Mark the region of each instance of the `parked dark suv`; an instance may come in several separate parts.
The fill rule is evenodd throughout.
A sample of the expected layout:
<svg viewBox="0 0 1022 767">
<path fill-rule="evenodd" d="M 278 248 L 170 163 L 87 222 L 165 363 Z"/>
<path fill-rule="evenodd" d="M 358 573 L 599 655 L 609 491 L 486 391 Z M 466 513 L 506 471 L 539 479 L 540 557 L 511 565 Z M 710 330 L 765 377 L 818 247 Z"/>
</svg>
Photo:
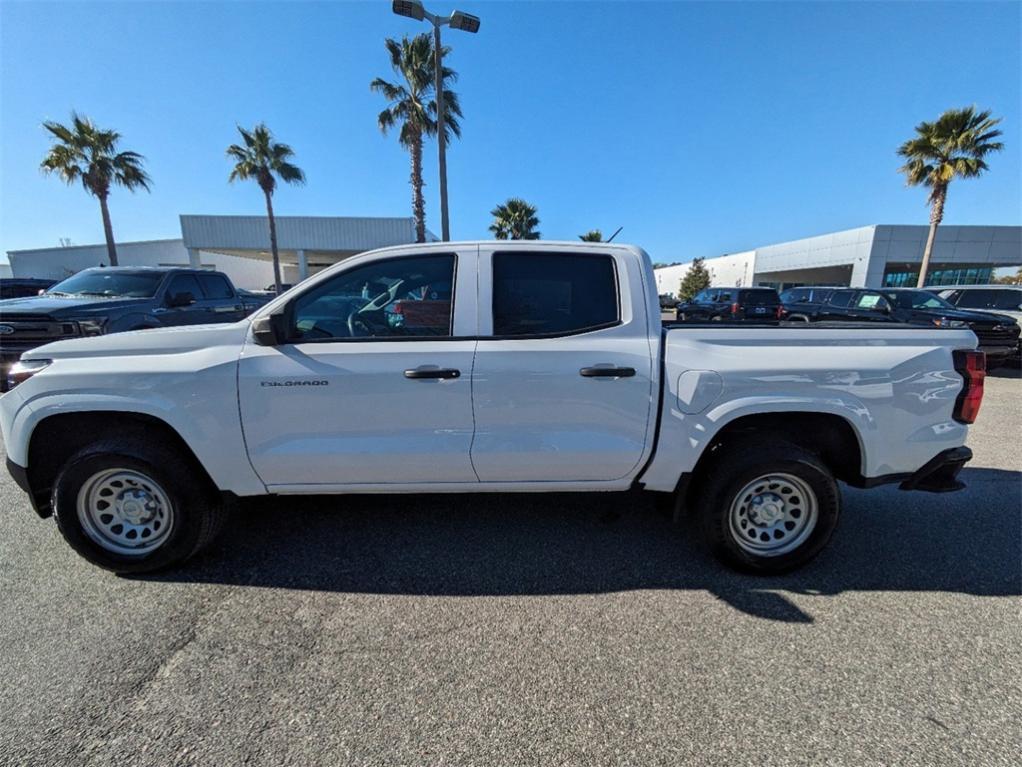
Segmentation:
<svg viewBox="0 0 1022 767">
<path fill-rule="evenodd" d="M 810 295 L 805 294 L 806 288 L 797 288 L 782 293 L 785 319 L 808 321 L 896 322 L 934 327 L 969 327 L 979 339 L 979 348 L 987 354 L 989 367 L 997 366 L 1016 353 L 1020 328 L 1013 318 L 992 313 L 959 309 L 928 290 L 916 289 L 897 289 L 839 288 L 813 289 Z"/>
<path fill-rule="evenodd" d="M 778 320 L 781 307 L 781 302 L 777 291 L 772 288 L 736 288 L 707 288 L 696 295 L 691 301 L 677 304 L 676 317 L 679 322 L 762 320 Z"/>
<path fill-rule="evenodd" d="M 5 386 L 7 366 L 28 350 L 56 340 L 167 326 L 239 321 L 261 304 L 242 298 L 226 275 L 214 271 L 175 268 L 119 267 L 97 268 L 81 271 L 36 296 L 0 301 L 0 391 Z"/>
</svg>

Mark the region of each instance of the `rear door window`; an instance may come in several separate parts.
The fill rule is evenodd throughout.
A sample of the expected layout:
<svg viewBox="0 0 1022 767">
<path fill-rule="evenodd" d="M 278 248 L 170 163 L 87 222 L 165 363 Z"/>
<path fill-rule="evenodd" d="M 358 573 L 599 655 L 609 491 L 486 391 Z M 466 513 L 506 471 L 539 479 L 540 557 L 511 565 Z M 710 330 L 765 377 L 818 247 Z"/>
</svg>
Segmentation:
<svg viewBox="0 0 1022 767">
<path fill-rule="evenodd" d="M 167 292 L 167 296 L 174 296 L 181 293 L 189 292 L 194 300 L 203 300 L 203 293 L 200 284 L 194 275 L 186 274 L 180 274 L 173 277 L 169 285 Z"/>
<path fill-rule="evenodd" d="M 615 325 L 619 320 L 618 288 L 614 260 L 609 256 L 583 254 L 531 253 L 496 253 L 493 257 L 493 334 L 499 337 L 515 337 L 535 335 L 563 335 L 588 331 Z"/>
<path fill-rule="evenodd" d="M 230 284 L 224 276 L 217 274 L 200 274 L 197 277 L 206 299 L 229 299 L 235 297 Z"/>
<path fill-rule="evenodd" d="M 830 295 L 829 305 L 840 307 L 846 307 L 850 305 L 855 294 L 855 291 L 835 291 Z"/>
</svg>

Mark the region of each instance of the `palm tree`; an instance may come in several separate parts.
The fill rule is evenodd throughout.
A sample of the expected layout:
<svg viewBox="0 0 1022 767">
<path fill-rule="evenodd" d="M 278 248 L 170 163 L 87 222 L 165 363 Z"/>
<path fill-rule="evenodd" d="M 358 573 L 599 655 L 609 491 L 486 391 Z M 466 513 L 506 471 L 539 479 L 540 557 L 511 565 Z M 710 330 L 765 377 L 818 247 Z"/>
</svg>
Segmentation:
<svg viewBox="0 0 1022 767">
<path fill-rule="evenodd" d="M 100 129 L 88 118 L 72 112 L 70 127 L 54 121 L 46 121 L 42 125 L 56 140 L 41 163 L 41 169 L 46 173 L 57 173 L 69 186 L 79 179 L 86 192 L 99 199 L 110 266 L 118 266 L 116 249 L 107 200 L 112 186 L 118 185 L 132 191 L 140 187 L 148 191 L 151 180 L 143 168 L 143 155 L 130 151 L 117 152 L 117 144 L 121 137 L 117 131 Z"/>
<path fill-rule="evenodd" d="M 371 90 L 383 95 L 389 106 L 378 115 L 378 127 L 385 134 L 400 123 L 399 143 L 410 152 L 411 164 L 412 208 L 417 242 L 425 242 L 426 234 L 422 171 L 423 138 L 437 135 L 437 109 L 434 91 L 434 49 L 431 37 L 424 33 L 411 38 L 405 37 L 399 42 L 388 37 L 385 41 L 392 69 L 405 83 L 392 83 L 378 77 L 370 83 Z M 452 135 L 460 138 L 461 131 L 458 119 L 463 116 L 457 94 L 447 85 L 458 78 L 455 71 L 443 65 L 442 74 L 445 115 L 445 140 L 449 143 Z M 447 45 L 441 49 L 441 61 L 451 51 Z"/>
<path fill-rule="evenodd" d="M 227 156 L 237 162 L 229 175 L 229 181 L 255 179 L 264 193 L 267 209 L 275 287 L 276 293 L 280 293 L 282 284 L 272 197 L 276 186 L 277 179 L 292 184 L 305 184 L 304 172 L 290 161 L 294 156 L 292 148 L 286 144 L 276 142 L 265 123 L 259 123 L 250 131 L 236 126 L 244 141 L 244 146 L 233 144 L 226 149 Z"/>
<path fill-rule="evenodd" d="M 931 207 L 930 227 L 924 251 L 917 287 L 924 287 L 937 228 L 942 221 L 949 183 L 957 177 L 968 178 L 980 176 L 988 167 L 983 159 L 987 154 L 1003 149 L 1003 143 L 994 141 L 1002 132 L 993 128 L 1002 120 L 992 119 L 990 110 L 977 112 L 974 106 L 961 109 L 952 109 L 945 112 L 934 122 L 922 122 L 915 128 L 916 136 L 902 144 L 897 153 L 908 161 L 898 170 L 906 175 L 907 186 L 923 185 L 930 188 L 928 203 Z"/>
<path fill-rule="evenodd" d="M 488 229 L 494 233 L 495 239 L 506 240 L 540 240 L 540 232 L 534 228 L 540 223 L 536 216 L 537 208 L 520 198 L 509 198 L 505 203 L 497 205 L 490 213 L 495 219 Z"/>
<path fill-rule="evenodd" d="M 598 243 L 603 242 L 603 237 L 601 229 L 593 229 L 579 236 L 579 239 L 584 242 L 594 242 Z"/>
</svg>

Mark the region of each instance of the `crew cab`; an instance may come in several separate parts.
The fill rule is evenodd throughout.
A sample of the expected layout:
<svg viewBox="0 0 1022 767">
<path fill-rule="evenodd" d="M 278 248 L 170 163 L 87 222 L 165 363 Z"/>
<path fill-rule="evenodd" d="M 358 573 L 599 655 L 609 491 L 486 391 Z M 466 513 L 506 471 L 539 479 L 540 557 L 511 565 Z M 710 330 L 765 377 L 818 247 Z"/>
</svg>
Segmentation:
<svg viewBox="0 0 1022 767">
<path fill-rule="evenodd" d="M 237 321 L 268 300 L 241 296 L 225 274 L 208 270 L 153 267 L 97 267 L 83 270 L 33 296 L 0 301 L 0 392 L 7 374 L 2 372 L 24 352 L 55 340 L 167 326 Z"/>
<path fill-rule="evenodd" d="M 783 318 L 792 321 L 836 321 L 899 323 L 950 328 L 967 327 L 976 334 L 980 350 L 986 354 L 989 369 L 1001 364 L 1017 353 L 1020 327 L 1012 317 L 998 314 L 957 308 L 929 290 L 905 288 L 834 288 L 830 289 L 810 288 L 795 288 L 784 292 L 781 297 L 784 302 Z"/>
<path fill-rule="evenodd" d="M 620 492 L 647 491 L 694 513 L 707 546 L 728 564 L 768 574 L 794 568 L 816 555 L 829 540 L 841 513 L 840 481 L 862 488 L 894 482 L 906 490 L 947 491 L 962 488 L 956 474 L 972 454 L 964 443 L 983 396 L 984 359 L 971 330 L 859 324 L 662 325 L 651 261 L 642 249 L 618 244 L 490 241 L 409 245 L 359 254 L 317 274 L 239 322 L 61 341 L 26 352 L 10 374 L 14 387 L 0 398 L 0 420 L 10 471 L 41 516 L 53 515 L 66 541 L 91 563 L 119 572 L 146 572 L 182 562 L 212 541 L 233 498 L 245 496 L 370 493 Z"/>
</svg>

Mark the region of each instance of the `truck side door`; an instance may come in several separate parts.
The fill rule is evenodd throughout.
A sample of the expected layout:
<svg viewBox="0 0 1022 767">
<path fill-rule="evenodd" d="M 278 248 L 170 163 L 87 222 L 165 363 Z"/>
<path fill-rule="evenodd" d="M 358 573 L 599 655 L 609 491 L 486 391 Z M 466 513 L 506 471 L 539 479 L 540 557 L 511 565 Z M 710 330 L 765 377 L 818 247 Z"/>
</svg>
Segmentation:
<svg viewBox="0 0 1022 767">
<path fill-rule="evenodd" d="M 202 289 L 209 322 L 233 322 L 241 319 L 246 315 L 241 299 L 236 294 L 233 286 L 225 275 L 213 272 L 196 275 Z"/>
<path fill-rule="evenodd" d="M 212 321 L 205 303 L 201 286 L 196 276 L 188 273 L 179 273 L 171 276 L 164 294 L 163 305 L 152 312 L 159 318 L 161 324 L 174 326 L 183 325 L 203 324 Z M 187 303 L 176 303 L 186 294 L 191 295 L 191 301 Z"/>
<path fill-rule="evenodd" d="M 409 249 L 408 255 L 352 257 L 344 269 L 311 279 L 292 290 L 285 314 L 289 340 L 274 346 L 246 343 L 239 364 L 239 397 L 245 440 L 252 465 L 264 483 L 272 487 L 328 490 L 330 486 L 477 483 L 469 453 L 473 433 L 471 379 L 476 340 L 476 245 L 458 253 L 448 248 Z"/>
<path fill-rule="evenodd" d="M 473 379 L 473 394 L 476 431 L 472 447 L 472 463 L 482 482 L 611 481 L 627 477 L 639 464 L 649 439 L 648 428 L 655 404 L 652 378 L 654 345 L 647 324 L 639 260 L 615 252 L 565 248 L 563 252 L 497 245 L 480 250 L 480 336 Z"/>
</svg>

